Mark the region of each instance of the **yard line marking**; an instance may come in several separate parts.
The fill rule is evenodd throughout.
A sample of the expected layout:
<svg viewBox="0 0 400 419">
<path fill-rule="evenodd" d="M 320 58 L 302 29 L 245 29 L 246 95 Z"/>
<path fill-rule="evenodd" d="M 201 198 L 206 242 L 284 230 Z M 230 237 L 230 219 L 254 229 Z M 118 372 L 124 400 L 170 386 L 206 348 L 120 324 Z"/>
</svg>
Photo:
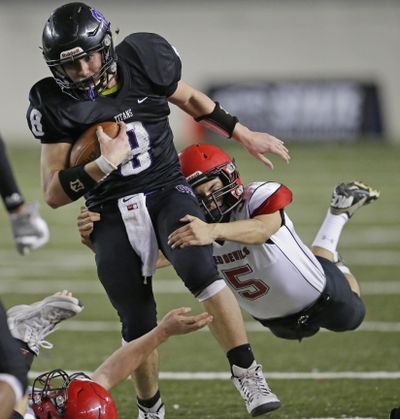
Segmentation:
<svg viewBox="0 0 400 419">
<path fill-rule="evenodd" d="M 354 417 L 342 416 L 341 414 L 340 418 L 343 419 L 376 419 L 376 417 L 360 417 L 358 416 Z M 309 419 L 336 419 L 338 418 L 332 417 L 313 417 Z M 307 418 L 302 418 L 305 419 Z"/>
<path fill-rule="evenodd" d="M 72 320 L 63 323 L 60 327 L 63 331 L 74 332 L 107 332 L 120 331 L 121 327 L 119 322 L 115 321 L 89 321 Z M 370 322 L 366 321 L 357 329 L 353 332 L 381 332 L 385 333 L 392 332 L 400 332 L 400 322 Z M 254 321 L 249 321 L 245 323 L 246 330 L 249 332 L 269 332 L 270 330 L 259 323 Z M 325 329 L 321 329 L 321 332 L 330 332 Z M 200 331 L 209 331 L 207 327 Z"/>
<path fill-rule="evenodd" d="M 100 294 L 105 295 L 105 291 L 98 280 L 95 278 L 92 280 L 74 280 L 66 282 L 66 280 L 41 280 L 29 279 L 25 280 L 11 279 L 2 279 L 0 282 L 0 293 L 27 294 L 46 294 L 56 292 L 66 287 L 75 293 Z M 362 295 L 391 295 L 400 294 L 400 280 L 396 281 L 387 281 L 361 282 Z M 189 291 L 184 287 L 183 282 L 179 279 L 154 279 L 153 286 L 156 294 L 189 294 Z M 2 278 L 7 278 L 7 274 L 5 276 L 2 267 Z"/>
<path fill-rule="evenodd" d="M 371 380 L 381 379 L 385 380 L 400 379 L 400 371 L 371 371 L 367 372 L 347 371 L 343 371 L 341 372 L 264 372 L 264 374 L 268 379 L 285 380 L 329 380 L 348 379 Z M 227 372 L 160 372 L 160 379 L 165 380 L 177 380 L 181 381 L 190 380 L 230 380 L 231 374 Z M 36 371 L 30 371 L 28 375 L 31 380 L 43 373 Z M 84 372 L 90 376 L 93 372 Z M 65 371 L 70 374 L 76 371 Z"/>
<path fill-rule="evenodd" d="M 84 252 L 73 250 L 64 251 L 52 250 L 48 250 L 34 255 L 34 257 L 29 259 L 29 263 L 20 260 L 16 264 L 15 254 L 15 250 L 1 248 L 2 260 L 2 278 L 18 278 L 22 275 L 26 275 L 38 277 L 43 276 L 48 277 L 50 271 L 54 276 L 54 272 L 62 274 L 67 274 L 80 273 L 82 269 L 87 269 L 95 275 L 95 264 L 92 255 L 88 252 Z M 398 250 L 381 250 L 377 249 L 371 250 L 353 250 L 353 247 L 342 246 L 342 254 L 349 266 L 381 266 L 400 267 L 400 261 Z M 359 245 L 365 246 L 366 241 L 360 240 Z M 371 243 L 371 248 L 375 247 Z M 385 244 L 390 245 L 391 243 Z"/>
</svg>

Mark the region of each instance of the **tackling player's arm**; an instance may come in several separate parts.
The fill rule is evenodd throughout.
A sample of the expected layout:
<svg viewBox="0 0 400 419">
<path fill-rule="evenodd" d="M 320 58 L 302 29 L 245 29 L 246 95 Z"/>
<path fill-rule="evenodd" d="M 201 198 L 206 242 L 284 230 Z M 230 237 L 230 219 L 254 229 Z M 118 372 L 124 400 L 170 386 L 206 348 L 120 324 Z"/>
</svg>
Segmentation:
<svg viewBox="0 0 400 419">
<path fill-rule="evenodd" d="M 284 145 L 282 141 L 273 136 L 266 133 L 252 131 L 240 123 L 237 118 L 224 111 L 218 104 L 211 100 L 208 96 L 181 80 L 179 80 L 177 88 L 173 94 L 169 96 L 168 101 L 174 104 L 203 124 L 218 134 L 228 138 L 233 138 L 243 146 L 249 153 L 272 169 L 273 165 L 271 161 L 264 156 L 264 153 L 271 153 L 276 155 L 287 163 L 289 162 L 290 158 L 288 150 Z"/>
<path fill-rule="evenodd" d="M 172 248 L 181 247 L 206 245 L 211 244 L 215 241 L 223 241 L 227 240 L 245 244 L 260 244 L 265 243 L 281 226 L 282 220 L 279 210 L 271 214 L 258 215 L 251 219 L 241 220 L 224 223 L 213 223 L 209 224 L 192 215 L 187 215 L 179 221 L 187 223 L 173 232 L 169 237 L 168 243 Z"/>
<path fill-rule="evenodd" d="M 89 248 L 95 253 L 95 250 L 92 242 L 90 236 L 93 231 L 94 227 L 94 223 L 100 220 L 100 214 L 96 212 L 90 211 L 85 207 L 81 205 L 80 212 L 77 217 L 77 225 L 80 235 L 81 239 L 81 243 L 85 245 Z"/>
<path fill-rule="evenodd" d="M 89 248 L 95 253 L 95 249 L 91 240 L 90 236 L 93 231 L 94 227 L 94 223 L 100 220 L 100 214 L 89 210 L 83 206 L 80 208 L 80 212 L 77 217 L 77 225 L 80 235 L 81 239 L 81 243 L 85 245 Z M 156 266 L 157 270 L 159 268 L 165 267 L 171 264 L 160 250 Z"/>
<path fill-rule="evenodd" d="M 150 353 L 171 336 L 176 335 L 180 335 L 195 331 L 207 325 L 212 322 L 213 317 L 206 312 L 192 316 L 186 315 L 191 309 L 186 307 L 182 307 L 169 311 L 156 327 L 146 334 L 128 343 L 116 351 L 101 364 L 92 375 L 93 380 L 109 390 L 127 378 L 150 354 Z"/>
</svg>

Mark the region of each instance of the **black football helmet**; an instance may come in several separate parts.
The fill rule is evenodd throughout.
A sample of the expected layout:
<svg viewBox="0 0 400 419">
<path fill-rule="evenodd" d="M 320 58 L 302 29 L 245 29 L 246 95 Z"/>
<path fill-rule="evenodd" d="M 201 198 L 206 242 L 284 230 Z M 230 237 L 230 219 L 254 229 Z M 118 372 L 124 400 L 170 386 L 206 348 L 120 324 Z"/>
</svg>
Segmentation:
<svg viewBox="0 0 400 419">
<path fill-rule="evenodd" d="M 80 2 L 66 4 L 58 8 L 51 14 L 44 27 L 42 37 L 42 47 L 45 60 L 62 91 L 77 99 L 87 99 L 94 100 L 99 93 L 106 88 L 109 81 L 109 75 L 115 76 L 117 70 L 116 59 L 110 27 L 110 23 L 106 19 L 98 10 Z M 65 63 L 80 59 L 95 51 L 102 52 L 102 66 L 99 72 L 92 77 L 78 82 L 73 82 L 68 77 L 63 67 Z"/>
</svg>

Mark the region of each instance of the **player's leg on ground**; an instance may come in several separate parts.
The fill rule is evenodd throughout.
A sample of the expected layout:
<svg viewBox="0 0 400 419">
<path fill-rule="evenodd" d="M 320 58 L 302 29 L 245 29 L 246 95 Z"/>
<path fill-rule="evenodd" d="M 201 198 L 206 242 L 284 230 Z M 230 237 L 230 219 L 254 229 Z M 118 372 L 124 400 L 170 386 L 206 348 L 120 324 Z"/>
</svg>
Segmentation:
<svg viewBox="0 0 400 419">
<path fill-rule="evenodd" d="M 211 331 L 225 352 L 227 352 L 231 349 L 240 345 L 247 343 L 248 341 L 244 326 L 242 314 L 235 298 L 233 294 L 227 286 L 212 297 L 202 303 L 204 310 L 213 315 L 214 320 L 209 326 Z"/>
<path fill-rule="evenodd" d="M 163 419 L 165 414 L 164 404 L 162 401 L 159 389 L 159 382 L 158 378 L 159 374 L 159 363 L 157 350 L 154 350 L 150 356 L 134 371 L 132 372 L 131 377 L 136 391 L 138 411 L 138 419 L 152 418 Z"/>
<path fill-rule="evenodd" d="M 213 316 L 213 321 L 209 326 L 212 333 L 226 354 L 230 363 L 232 374 L 234 373 L 234 365 L 244 371 L 240 388 L 235 384 L 245 401 L 247 409 L 251 414 L 258 415 L 279 407 L 280 403 L 276 396 L 269 391 L 260 366 L 255 363 L 253 352 L 248 341 L 240 308 L 234 296 L 219 275 L 213 259 L 211 246 L 197 246 L 175 249 L 171 249 L 168 243 L 168 235 L 182 225 L 179 220 L 188 213 L 204 220 L 204 215 L 199 207 L 197 200 L 188 186 L 183 184 L 178 187 L 165 190 L 157 194 L 150 195 L 147 205 L 157 232 L 161 250 L 173 266 L 185 285 L 202 304 L 204 310 Z M 253 362 L 257 367 L 257 374 L 253 374 Z"/>
<path fill-rule="evenodd" d="M 210 298 L 201 302 L 204 310 L 213 315 L 213 321 L 209 327 L 214 336 L 226 353 L 231 362 L 230 354 L 242 348 L 251 351 L 244 326 L 242 314 L 234 295 L 228 287 L 225 287 Z M 263 374 L 261 365 L 257 364 L 252 355 L 252 362 L 244 368 L 231 363 L 232 375 L 232 379 L 233 383 L 241 395 L 245 402 L 247 410 L 252 416 L 258 416 L 276 409 L 280 407 L 281 403 L 277 397 L 270 389 Z"/>
<path fill-rule="evenodd" d="M 156 308 L 151 281 L 144 281 L 142 274 L 142 262 L 130 243 L 119 211 L 111 209 L 106 211 L 99 208 L 97 212 L 101 212 L 101 220 L 96 224 L 91 237 L 95 248 L 97 269 L 98 275 L 110 301 L 118 313 L 122 324 L 122 337 L 124 341 L 129 342 L 147 333 L 157 325 Z M 158 364 L 157 353 L 153 354 L 139 367 L 139 371 L 131 372 L 137 396 L 143 401 L 145 396 L 150 401 L 158 392 Z M 115 251 L 109 252 L 110 246 Z"/>
<path fill-rule="evenodd" d="M 159 366 L 158 351 L 154 350 L 150 356 L 133 372 L 131 376 L 133 380 L 136 391 L 138 410 L 138 419 L 151 417 L 163 419 L 165 414 L 165 409 L 160 395 L 158 378 L 159 374 Z M 154 416 L 149 416 L 151 412 Z"/>
<path fill-rule="evenodd" d="M 13 409 L 16 402 L 15 394 L 12 388 L 8 383 L 2 381 L 0 376 L 0 419 L 8 419 Z"/>
<path fill-rule="evenodd" d="M 152 398 L 158 390 L 158 378 L 159 368 L 158 353 L 155 349 L 152 354 L 132 373 L 132 377 L 137 393 L 137 397 L 142 400 L 146 400 Z"/>
<path fill-rule="evenodd" d="M 158 378 L 159 374 L 159 366 L 158 351 L 154 350 L 140 366 L 136 370 L 132 372 L 131 377 L 136 391 L 138 410 L 138 419 L 146 418 L 152 416 L 145 416 L 154 413 L 154 418 L 164 418 L 165 413 L 165 409 L 160 395 Z"/>
</svg>

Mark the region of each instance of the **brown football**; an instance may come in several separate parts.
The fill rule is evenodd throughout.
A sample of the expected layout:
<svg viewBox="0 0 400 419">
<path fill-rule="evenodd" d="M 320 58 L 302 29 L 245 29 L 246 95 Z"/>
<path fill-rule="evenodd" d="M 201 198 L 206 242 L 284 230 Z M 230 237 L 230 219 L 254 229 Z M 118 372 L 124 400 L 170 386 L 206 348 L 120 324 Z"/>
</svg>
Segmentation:
<svg viewBox="0 0 400 419">
<path fill-rule="evenodd" d="M 115 122 L 107 121 L 93 125 L 83 132 L 73 145 L 71 150 L 69 162 L 71 167 L 73 167 L 84 164 L 94 160 L 100 156 L 100 148 L 96 133 L 96 129 L 98 126 L 102 126 L 105 133 L 113 138 L 119 133 L 119 125 Z"/>
</svg>

